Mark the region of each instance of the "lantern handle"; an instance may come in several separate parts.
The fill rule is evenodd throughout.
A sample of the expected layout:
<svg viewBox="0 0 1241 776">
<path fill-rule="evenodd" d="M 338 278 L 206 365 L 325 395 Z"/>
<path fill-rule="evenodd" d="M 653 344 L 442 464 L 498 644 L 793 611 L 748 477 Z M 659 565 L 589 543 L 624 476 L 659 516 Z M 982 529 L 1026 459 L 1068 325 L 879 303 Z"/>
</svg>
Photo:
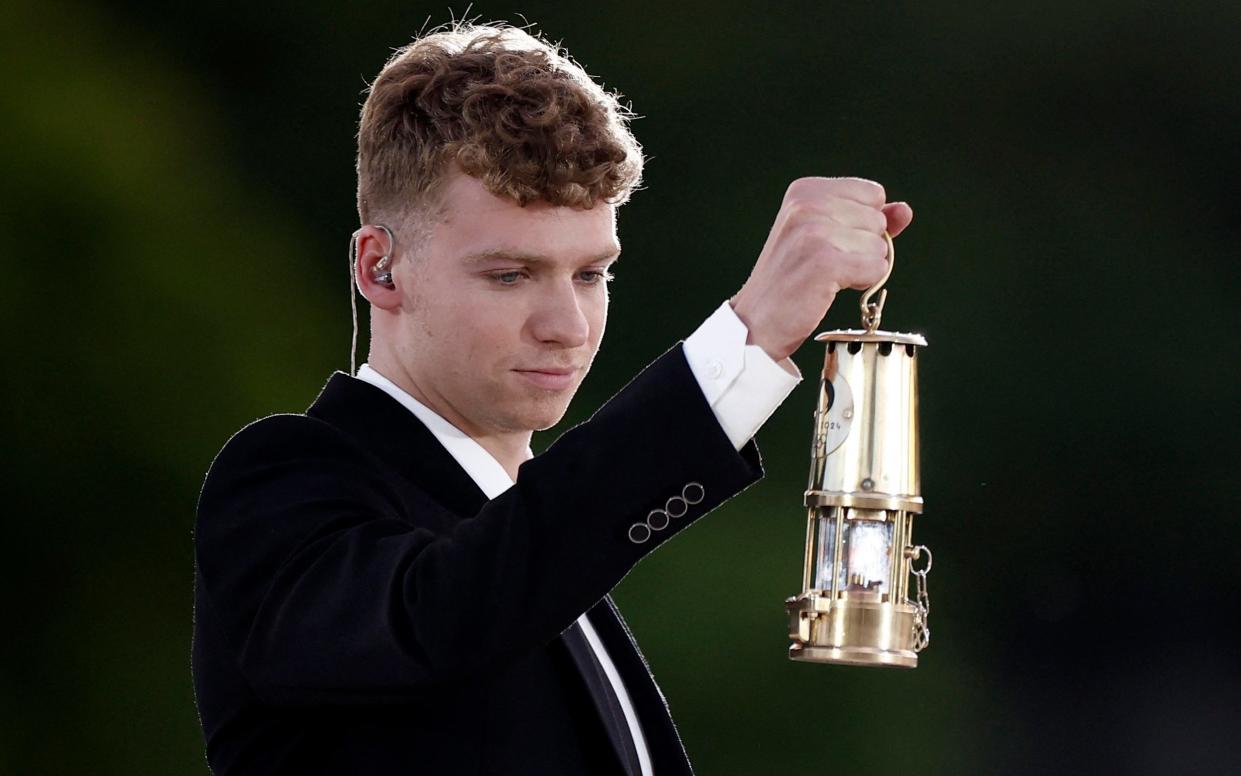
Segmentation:
<svg viewBox="0 0 1241 776">
<path fill-rule="evenodd" d="M 886 230 L 883 235 L 887 245 L 887 269 L 882 278 L 864 292 L 860 300 L 860 306 L 863 325 L 868 333 L 873 333 L 879 326 L 887 294 L 887 289 L 880 290 L 890 277 L 894 264 L 894 244 L 891 236 Z M 878 301 L 872 302 L 871 297 L 879 291 Z"/>
</svg>

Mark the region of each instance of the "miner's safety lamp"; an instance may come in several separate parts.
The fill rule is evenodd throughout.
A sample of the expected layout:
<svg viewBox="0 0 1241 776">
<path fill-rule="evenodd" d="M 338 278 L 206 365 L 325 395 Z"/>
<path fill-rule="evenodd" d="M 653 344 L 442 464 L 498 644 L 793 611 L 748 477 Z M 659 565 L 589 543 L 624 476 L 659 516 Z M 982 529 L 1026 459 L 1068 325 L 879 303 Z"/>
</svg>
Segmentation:
<svg viewBox="0 0 1241 776">
<path fill-rule="evenodd" d="M 913 515 L 922 513 L 918 445 L 917 354 L 927 343 L 921 335 L 878 330 L 887 291 L 879 291 L 891 273 L 895 250 L 888 236 L 888 273 L 861 297 L 863 330 L 835 330 L 815 337 L 827 345 L 811 451 L 809 483 L 805 496 L 808 520 L 802 594 L 787 600 L 791 660 L 858 665 L 917 667 L 918 653 L 929 643 L 927 577 L 932 561 L 929 549 L 912 543 Z M 909 589 L 910 576 L 917 582 L 912 601 Z"/>
</svg>

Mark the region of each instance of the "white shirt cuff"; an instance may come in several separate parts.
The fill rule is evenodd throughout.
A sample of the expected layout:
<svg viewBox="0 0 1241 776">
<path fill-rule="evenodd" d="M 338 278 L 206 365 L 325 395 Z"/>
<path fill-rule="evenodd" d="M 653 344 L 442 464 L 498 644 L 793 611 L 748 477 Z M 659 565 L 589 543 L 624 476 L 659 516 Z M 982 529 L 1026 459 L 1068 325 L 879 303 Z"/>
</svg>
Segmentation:
<svg viewBox="0 0 1241 776">
<path fill-rule="evenodd" d="M 683 351 L 693 374 L 722 428 L 738 450 L 746 444 L 802 379 L 799 371 L 790 359 L 778 364 L 759 346 L 746 344 L 748 330 L 726 300 L 684 343 Z"/>
</svg>

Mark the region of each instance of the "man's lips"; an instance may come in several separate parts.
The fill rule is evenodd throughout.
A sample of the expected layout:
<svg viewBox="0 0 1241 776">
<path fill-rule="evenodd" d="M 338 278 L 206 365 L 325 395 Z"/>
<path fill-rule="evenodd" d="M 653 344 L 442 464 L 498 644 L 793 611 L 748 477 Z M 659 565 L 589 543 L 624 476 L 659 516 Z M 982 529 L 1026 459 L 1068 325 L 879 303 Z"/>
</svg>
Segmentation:
<svg viewBox="0 0 1241 776">
<path fill-rule="evenodd" d="M 547 390 L 563 390 L 572 386 L 578 369 L 574 368 L 553 367 L 534 369 L 519 369 L 513 370 L 523 378 L 538 387 Z"/>
</svg>

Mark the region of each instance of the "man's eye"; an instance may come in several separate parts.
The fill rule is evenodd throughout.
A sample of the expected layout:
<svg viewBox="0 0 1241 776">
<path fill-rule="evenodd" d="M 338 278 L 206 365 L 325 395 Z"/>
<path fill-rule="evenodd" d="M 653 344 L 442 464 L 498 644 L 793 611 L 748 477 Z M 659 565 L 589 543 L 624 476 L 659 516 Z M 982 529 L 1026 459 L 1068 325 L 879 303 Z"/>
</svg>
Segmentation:
<svg viewBox="0 0 1241 776">
<path fill-rule="evenodd" d="M 502 285 L 515 285 L 521 279 L 522 275 L 521 271 L 508 271 L 492 273 L 491 277 Z"/>
<path fill-rule="evenodd" d="M 579 279 L 584 283 L 588 285 L 595 285 L 601 283 L 605 283 L 612 280 L 614 276 L 609 272 L 605 270 L 587 270 L 579 273 Z"/>
</svg>

